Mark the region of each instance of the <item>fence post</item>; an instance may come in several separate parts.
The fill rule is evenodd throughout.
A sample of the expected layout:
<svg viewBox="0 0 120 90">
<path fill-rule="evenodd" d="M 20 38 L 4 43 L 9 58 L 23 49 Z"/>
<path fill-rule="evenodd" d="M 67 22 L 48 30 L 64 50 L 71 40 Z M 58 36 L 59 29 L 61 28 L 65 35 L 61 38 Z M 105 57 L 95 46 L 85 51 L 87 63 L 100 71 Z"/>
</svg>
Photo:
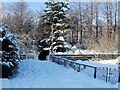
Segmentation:
<svg viewBox="0 0 120 90">
<path fill-rule="evenodd" d="M 107 68 L 108 71 L 106 72 L 108 73 L 106 79 L 107 77 L 106 82 L 110 82 L 111 78 L 111 74 L 112 74 L 111 70 L 113 70 L 111 68 Z"/>
<path fill-rule="evenodd" d="M 118 82 L 120 82 L 120 68 L 119 66 L 118 73 L 119 71 Z"/>
<path fill-rule="evenodd" d="M 80 72 L 80 64 L 78 64 L 78 68 L 77 72 Z"/>
<path fill-rule="evenodd" d="M 51 55 L 50 59 L 53 63 L 53 57 Z"/>
<path fill-rule="evenodd" d="M 97 71 L 97 67 L 94 67 L 94 78 L 96 78 L 97 74 L 96 75 Z"/>
<path fill-rule="evenodd" d="M 106 82 L 109 82 L 110 80 L 110 72 L 111 68 L 107 68 L 106 80 Z"/>
<path fill-rule="evenodd" d="M 52 57 L 53 61 L 54 63 L 55 61 L 55 57 Z"/>
</svg>

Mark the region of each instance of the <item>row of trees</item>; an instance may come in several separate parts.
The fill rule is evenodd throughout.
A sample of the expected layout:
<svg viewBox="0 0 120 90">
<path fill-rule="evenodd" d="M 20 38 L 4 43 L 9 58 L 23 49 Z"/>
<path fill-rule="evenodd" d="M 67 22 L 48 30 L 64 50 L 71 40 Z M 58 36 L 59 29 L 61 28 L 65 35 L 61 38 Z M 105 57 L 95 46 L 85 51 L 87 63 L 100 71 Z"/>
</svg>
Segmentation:
<svg viewBox="0 0 120 90">
<path fill-rule="evenodd" d="M 10 4 L 5 3 L 1 4 L 3 5 L 2 8 L 3 12 L 1 13 L 2 15 L 1 14 L 2 18 L 2 22 L 8 25 L 9 27 L 10 25 L 10 31 L 16 35 L 17 36 L 21 51 L 20 49 L 20 51 L 27 54 L 27 52 L 29 53 L 31 52 L 31 48 L 33 48 L 36 38 L 38 38 L 38 34 L 35 33 L 38 33 L 36 29 L 37 27 L 37 23 L 39 19 L 39 12 L 35 13 L 30 8 L 29 10 L 29 5 L 25 2 L 15 2 L 13 3 L 8 3 Z"/>
<path fill-rule="evenodd" d="M 69 3 L 69 10 L 65 11 L 65 18 L 63 16 L 63 20 L 64 18 L 66 23 L 67 21 L 66 28 L 70 27 L 69 28 L 69 31 L 67 28 L 66 31 L 64 33 L 65 35 L 64 36 L 65 40 L 73 45 L 77 43 L 80 43 L 84 45 L 87 49 L 91 49 L 107 51 L 116 50 L 118 49 L 118 3 L 116 2 L 90 2 L 84 3 L 86 2 L 73 2 Z M 8 5 L 5 3 L 2 4 L 4 9 L 1 16 L 3 16 L 2 19 L 2 21 L 10 26 L 11 26 L 11 31 L 19 36 L 19 42 L 23 48 L 25 46 L 31 48 L 31 44 L 33 44 L 33 39 L 36 41 L 40 42 L 41 40 L 47 38 L 51 38 L 49 37 L 51 34 L 51 26 L 53 26 L 53 29 L 61 30 L 66 29 L 62 26 L 60 26 L 62 23 L 63 26 L 64 22 L 65 21 L 59 21 L 61 24 L 58 24 L 58 18 L 59 20 L 61 19 L 61 15 L 57 15 L 60 16 L 60 17 L 49 17 L 50 20 L 47 20 L 49 16 L 53 14 L 54 15 L 59 12 L 59 14 L 62 13 L 64 14 L 64 12 L 62 12 L 58 10 L 57 12 L 53 10 L 51 11 L 53 12 L 49 12 L 50 8 L 48 7 L 51 6 L 51 3 L 47 2 L 46 4 L 49 9 L 42 12 L 43 11 L 38 11 L 36 12 L 29 8 L 29 7 L 28 3 L 24 2 L 18 2 Z M 54 25 L 52 25 L 53 23 L 61 27 L 57 27 Z M 52 21 L 53 22 L 48 22 L 48 21 Z M 58 8 L 60 7 L 55 7 Z M 67 33 L 65 33 L 66 32 L 67 30 Z M 40 44 L 39 42 L 38 45 Z M 53 1 L 55 0 L 51 0 Z"/>
<path fill-rule="evenodd" d="M 70 23 L 72 27 L 71 31 L 71 35 L 70 42 L 73 43 L 74 43 L 73 41 L 77 42 L 81 42 L 87 45 L 89 49 L 108 50 L 117 50 L 118 48 L 118 15 L 118 2 L 92 2 L 86 3 L 76 2 L 78 3 L 74 3 L 71 7 L 72 7 L 72 10 L 70 10 Z"/>
</svg>

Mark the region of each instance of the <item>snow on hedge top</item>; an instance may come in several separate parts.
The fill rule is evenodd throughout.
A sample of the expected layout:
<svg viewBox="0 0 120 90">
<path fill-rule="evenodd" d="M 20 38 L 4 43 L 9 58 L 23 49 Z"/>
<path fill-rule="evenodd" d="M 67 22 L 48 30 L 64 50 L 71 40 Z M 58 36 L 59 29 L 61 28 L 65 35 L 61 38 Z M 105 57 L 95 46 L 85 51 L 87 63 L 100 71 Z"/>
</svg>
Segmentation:
<svg viewBox="0 0 120 90">
<path fill-rule="evenodd" d="M 71 48 L 72 47 L 68 42 L 64 42 L 64 47 L 67 48 Z"/>
<path fill-rule="evenodd" d="M 63 41 L 65 41 L 63 37 L 61 35 L 59 38 L 58 36 L 58 40 Z"/>
<path fill-rule="evenodd" d="M 62 26 L 62 24 L 58 23 L 56 23 L 56 26 Z"/>
<path fill-rule="evenodd" d="M 4 27 L 0 27 L 0 32 L 5 34 L 5 36 L 4 37 L 0 37 L 0 41 L 3 41 L 4 39 L 8 39 L 13 43 L 16 45 L 17 43 L 16 36 L 9 31 L 8 28 Z"/>
<path fill-rule="evenodd" d="M 53 50 L 58 48 L 59 47 L 63 48 L 62 47 L 64 46 L 60 45 L 56 45 L 53 49 Z"/>
<path fill-rule="evenodd" d="M 17 43 L 15 35 L 11 34 L 13 33 L 7 32 L 5 36 L 7 38 L 13 43 L 16 45 Z"/>
<path fill-rule="evenodd" d="M 58 30 L 54 32 L 54 34 L 58 34 L 56 33 L 61 34 L 64 32 L 62 30 Z"/>
<path fill-rule="evenodd" d="M 65 11 L 69 10 L 68 9 L 64 7 L 62 9 Z"/>
<path fill-rule="evenodd" d="M 50 48 L 42 48 L 45 50 L 50 50 Z"/>
<path fill-rule="evenodd" d="M 0 32 L 4 31 L 2 27 L 0 27 Z"/>
<path fill-rule="evenodd" d="M 59 14 L 63 14 L 64 13 L 60 11 Z"/>
</svg>

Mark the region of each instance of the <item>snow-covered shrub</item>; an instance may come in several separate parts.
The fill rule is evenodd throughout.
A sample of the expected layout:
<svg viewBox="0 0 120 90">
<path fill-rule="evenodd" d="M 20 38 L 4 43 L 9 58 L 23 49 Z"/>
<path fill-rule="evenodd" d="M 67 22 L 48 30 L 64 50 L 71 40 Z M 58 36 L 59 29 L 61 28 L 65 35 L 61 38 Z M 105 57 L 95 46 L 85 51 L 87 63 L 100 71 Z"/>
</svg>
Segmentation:
<svg viewBox="0 0 120 90">
<path fill-rule="evenodd" d="M 57 38 L 53 44 L 53 51 L 56 52 L 66 52 L 70 50 L 71 50 L 71 46 L 67 41 L 66 43 L 64 39 L 62 36 L 58 37 L 58 40 Z"/>
<path fill-rule="evenodd" d="M 1 45 L 0 47 L 3 47 L 0 49 L 0 53 L 2 57 L 0 61 L 0 67 L 3 69 L 1 70 L 2 74 L 1 73 L 0 77 L 4 78 L 8 78 L 9 76 L 13 76 L 15 74 L 15 70 L 17 70 L 19 58 L 19 49 L 17 44 L 17 40 L 16 38 L 14 34 L 13 36 L 13 34 L 9 32 L 9 27 L 6 25 L 0 25 L 0 34 L 1 32 L 0 41 L 0 45 Z"/>
</svg>

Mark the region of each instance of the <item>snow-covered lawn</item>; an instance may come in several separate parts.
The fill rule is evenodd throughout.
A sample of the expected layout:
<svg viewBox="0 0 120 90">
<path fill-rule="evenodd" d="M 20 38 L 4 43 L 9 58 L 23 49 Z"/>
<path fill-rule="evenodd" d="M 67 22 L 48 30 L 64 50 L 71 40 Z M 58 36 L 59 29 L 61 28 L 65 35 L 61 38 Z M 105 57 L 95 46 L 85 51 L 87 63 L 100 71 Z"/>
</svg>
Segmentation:
<svg viewBox="0 0 120 90">
<path fill-rule="evenodd" d="M 30 60 L 22 60 L 19 67 L 20 68 L 19 71 L 18 75 L 16 77 L 9 79 L 0 79 L 1 82 L 2 80 L 2 88 L 117 88 L 117 85 L 112 85 L 103 81 L 98 79 L 94 79 L 94 78 L 87 75 L 81 72 L 79 72 L 79 73 L 70 68 L 68 69 L 56 64 L 49 61 Z"/>
</svg>

